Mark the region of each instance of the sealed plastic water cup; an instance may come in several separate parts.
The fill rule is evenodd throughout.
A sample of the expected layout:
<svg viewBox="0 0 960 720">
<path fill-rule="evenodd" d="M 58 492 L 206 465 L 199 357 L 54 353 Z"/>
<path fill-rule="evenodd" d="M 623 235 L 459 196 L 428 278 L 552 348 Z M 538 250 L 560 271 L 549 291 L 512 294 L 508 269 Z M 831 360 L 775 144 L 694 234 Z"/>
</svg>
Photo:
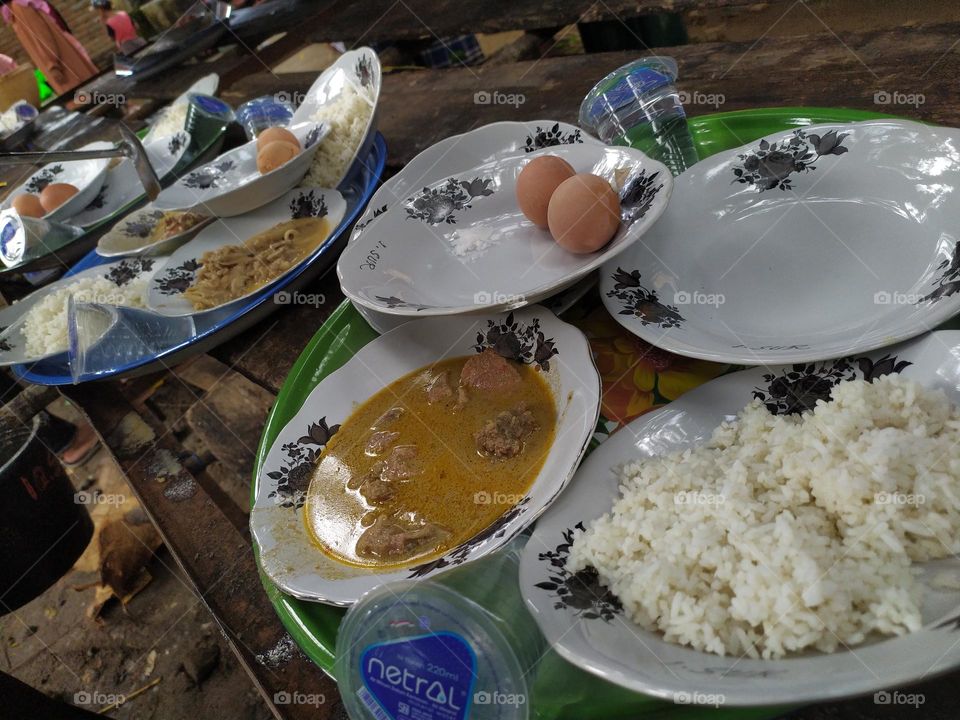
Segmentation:
<svg viewBox="0 0 960 720">
<path fill-rule="evenodd" d="M 67 245 L 83 234 L 83 230 L 75 226 L 21 215 L 12 208 L 0 211 L 0 260 L 8 267 L 12 268 L 35 258 L 46 255 Z"/>
<path fill-rule="evenodd" d="M 204 147 L 210 139 L 216 137 L 231 123 L 236 119 L 233 109 L 225 102 L 214 96 L 200 93 L 188 93 L 188 104 L 184 127 L 191 137 L 191 144 L 195 144 L 199 147 Z"/>
<path fill-rule="evenodd" d="M 68 345 L 68 361 L 74 383 L 92 379 L 101 374 L 114 371 L 152 359 L 161 353 L 184 343 L 196 334 L 196 326 L 191 316 L 167 317 L 149 310 L 105 304 L 76 302 L 72 296 L 67 304 Z"/>
<path fill-rule="evenodd" d="M 654 56 L 637 60 L 619 68 L 602 79 L 587 95 L 581 105 L 578 123 L 605 143 L 630 146 L 665 164 L 675 177 L 699 160 L 687 123 L 685 112 L 676 88 L 677 64 L 671 57 Z"/>
<path fill-rule="evenodd" d="M 291 103 L 281 100 L 274 96 L 264 96 L 249 101 L 240 106 L 236 112 L 236 118 L 243 128 L 248 139 L 253 141 L 263 130 L 273 127 L 284 127 L 289 125 L 294 113 Z"/>
<path fill-rule="evenodd" d="M 367 593 L 346 615 L 338 633 L 335 674 L 348 714 L 355 720 L 526 720 L 530 717 L 529 688 L 535 665 L 545 650 L 545 643 L 521 598 L 517 576 L 519 556 L 527 537 L 521 536 L 496 553 L 430 580 L 393 582 Z"/>
</svg>

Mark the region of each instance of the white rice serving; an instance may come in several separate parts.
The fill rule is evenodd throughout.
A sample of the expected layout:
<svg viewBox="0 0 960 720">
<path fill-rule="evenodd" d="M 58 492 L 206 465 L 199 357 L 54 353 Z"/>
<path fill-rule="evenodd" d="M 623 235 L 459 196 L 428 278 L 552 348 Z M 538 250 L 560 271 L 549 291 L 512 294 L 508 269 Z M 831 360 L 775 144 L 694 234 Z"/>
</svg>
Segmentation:
<svg viewBox="0 0 960 720">
<path fill-rule="evenodd" d="M 27 312 L 21 332 L 25 338 L 27 353 L 31 356 L 41 356 L 65 351 L 68 347 L 67 308 L 69 298 L 73 296 L 76 302 L 84 302 L 139 307 L 144 307 L 149 274 L 142 273 L 120 287 L 104 277 L 86 277 L 69 284 L 45 296 Z"/>
<path fill-rule="evenodd" d="M 568 563 L 570 571 L 595 566 L 601 581 L 619 597 L 629 618 L 646 629 L 661 631 L 667 640 L 714 653 L 776 658 L 808 647 L 826 652 L 863 642 L 872 633 L 901 635 L 921 628 L 921 588 L 911 564 L 960 552 L 960 414 L 945 395 L 893 374 L 869 382 L 857 380 L 836 385 L 830 403 L 820 401 L 814 411 L 802 415 L 774 416 L 756 399 L 731 422 L 722 423 L 705 446 L 657 458 L 638 460 L 618 469 L 621 495 L 610 513 L 592 522 L 574 541 Z"/>
<path fill-rule="evenodd" d="M 338 96 L 331 102 L 319 108 L 312 117 L 313 121 L 326 123 L 330 129 L 315 154 L 310 168 L 302 184 L 306 186 L 335 187 L 343 176 L 364 138 L 369 119 L 373 109 L 371 103 L 347 81 Z"/>
<path fill-rule="evenodd" d="M 171 136 L 184 129 L 189 105 L 188 101 L 184 101 L 173 104 L 161 111 L 160 115 L 150 128 L 150 136 L 157 138 Z"/>
</svg>

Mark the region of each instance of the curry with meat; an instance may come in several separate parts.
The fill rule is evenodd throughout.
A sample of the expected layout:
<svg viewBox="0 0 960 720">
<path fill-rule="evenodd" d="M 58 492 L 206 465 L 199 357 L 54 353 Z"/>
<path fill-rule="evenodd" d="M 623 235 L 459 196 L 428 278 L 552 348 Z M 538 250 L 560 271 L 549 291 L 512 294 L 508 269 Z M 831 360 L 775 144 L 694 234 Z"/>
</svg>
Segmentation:
<svg viewBox="0 0 960 720">
<path fill-rule="evenodd" d="M 476 355 L 445 360 L 402 377 L 371 397 L 351 414 L 324 449 L 310 483 L 305 506 L 305 521 L 320 549 L 343 563 L 377 567 L 395 566 L 431 560 L 477 535 L 522 499 L 539 472 L 553 442 L 557 416 L 551 388 L 538 369 L 508 360 L 489 349 Z"/>
</svg>

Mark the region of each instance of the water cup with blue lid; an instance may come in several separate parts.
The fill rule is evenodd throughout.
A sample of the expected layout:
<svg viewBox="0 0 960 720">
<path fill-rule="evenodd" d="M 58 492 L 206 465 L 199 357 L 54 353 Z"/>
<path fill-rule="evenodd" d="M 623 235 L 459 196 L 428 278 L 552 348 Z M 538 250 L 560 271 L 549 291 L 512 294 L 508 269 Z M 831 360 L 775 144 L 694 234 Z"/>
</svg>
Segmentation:
<svg viewBox="0 0 960 720">
<path fill-rule="evenodd" d="M 356 720 L 392 720 L 396 718 L 417 718 L 421 720 L 527 720 L 530 716 L 530 673 L 547 646 L 524 604 L 517 580 L 519 556 L 528 538 L 519 535 L 500 551 L 427 580 L 411 580 L 386 584 L 365 594 L 348 612 L 338 631 L 335 672 L 341 695 L 350 717 Z"/>
<path fill-rule="evenodd" d="M 236 112 L 237 120 L 244 129 L 248 140 L 254 140 L 263 130 L 273 127 L 285 127 L 289 125 L 294 113 L 293 104 L 281 98 L 281 94 L 264 96 L 249 101 L 240 106 Z"/>
<path fill-rule="evenodd" d="M 619 68 L 605 77 L 587 94 L 580 107 L 579 122 L 582 127 L 606 143 L 633 147 L 664 163 L 675 177 L 698 161 L 698 157 L 687 123 L 685 112 L 675 85 L 678 73 L 676 63 L 672 58 L 664 56 L 652 56 L 637 60 Z"/>
<path fill-rule="evenodd" d="M 231 123 L 236 119 L 234 111 L 229 104 L 211 95 L 193 92 L 188 94 L 188 104 L 184 127 L 191 137 L 191 145 L 198 147 L 205 147 L 211 139 L 218 136 Z"/>
</svg>

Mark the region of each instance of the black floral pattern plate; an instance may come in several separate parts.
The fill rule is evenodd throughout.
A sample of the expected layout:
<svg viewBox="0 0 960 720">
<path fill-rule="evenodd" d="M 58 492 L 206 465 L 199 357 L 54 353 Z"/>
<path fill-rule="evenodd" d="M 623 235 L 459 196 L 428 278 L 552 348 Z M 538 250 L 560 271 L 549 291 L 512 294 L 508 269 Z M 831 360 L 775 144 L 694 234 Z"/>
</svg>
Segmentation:
<svg viewBox="0 0 960 720">
<path fill-rule="evenodd" d="M 429 318 L 405 325 L 377 338 L 319 384 L 275 440 L 267 454 L 257 480 L 251 526 L 262 569 L 283 591 L 297 597 L 337 605 L 349 605 L 365 592 L 389 580 L 428 577 L 495 551 L 526 527 L 550 505 L 566 485 L 591 439 L 599 413 L 599 380 L 585 336 L 538 305 L 512 312 L 451 318 Z M 550 381 L 559 413 L 555 439 L 540 473 L 524 496 L 511 505 L 506 505 L 500 518 L 478 535 L 440 557 L 384 573 L 341 564 L 319 551 L 308 536 L 301 511 L 313 468 L 327 443 L 356 406 L 392 380 L 444 358 L 475 354 L 489 348 L 507 358 L 538 367 Z"/>
<path fill-rule="evenodd" d="M 71 223 L 87 228 L 97 225 L 112 217 L 119 217 L 125 208 L 129 208 L 145 195 L 132 160 L 126 159 L 109 168 L 99 193 L 83 210 L 71 219 Z M 169 175 L 185 156 L 189 143 L 189 136 L 184 130 L 172 136 L 162 137 L 144 144 L 144 149 L 158 177 L 162 180 Z"/>
<path fill-rule="evenodd" d="M 382 70 L 378 55 L 371 47 L 362 46 L 348 51 L 339 56 L 336 61 L 322 72 L 298 102 L 298 106 L 291 120 L 291 124 L 313 121 L 319 109 L 337 101 L 346 86 L 353 88 L 362 99 L 370 105 L 370 111 L 363 134 L 339 180 L 330 184 L 336 188 L 353 172 L 356 158 L 366 156 L 371 148 L 377 128 L 377 115 L 382 76 Z"/>
<path fill-rule="evenodd" d="M 807 363 L 883 347 L 932 329 L 960 311 L 960 210 L 946 199 L 960 183 L 960 159 L 950 150 L 959 139 L 956 130 L 897 120 L 872 120 L 863 122 L 809 126 L 759 138 L 741 147 L 708 157 L 677 178 L 670 206 L 645 238 L 601 269 L 601 289 L 607 309 L 623 326 L 647 342 L 682 355 L 727 363 L 756 365 L 788 362 Z"/>
<path fill-rule="evenodd" d="M 441 178 L 446 178 L 493 159 L 513 156 L 563 144 L 603 144 L 576 126 L 553 120 L 534 120 L 523 122 L 506 121 L 485 125 L 463 134 L 448 137 L 423 150 L 379 188 L 352 231 L 350 242 L 355 242 L 371 223 L 422 186 Z M 387 314 L 356 304 L 358 310 L 370 324 L 380 332 L 384 332 L 404 322 L 407 318 Z"/>
<path fill-rule="evenodd" d="M 587 142 L 561 128 L 537 141 L 545 147 L 530 153 L 524 151 L 528 137 L 539 125 L 509 123 L 492 126 L 492 137 L 462 139 L 471 153 L 494 153 L 494 159 L 456 172 L 442 173 L 438 170 L 457 167 L 457 159 L 439 161 L 426 182 L 413 174 L 389 188 L 381 206 L 375 197 L 368 223 L 356 232 L 337 265 L 342 287 L 349 300 L 373 314 L 391 316 L 428 316 L 514 308 L 540 301 L 571 285 L 633 245 L 651 228 L 666 208 L 674 182 L 667 168 L 636 150 Z M 516 202 L 516 180 L 521 168 L 533 158 L 546 153 L 563 158 L 579 172 L 589 172 L 605 178 L 621 195 L 621 224 L 614 237 L 602 248 L 590 254 L 575 254 L 562 249 L 545 229 L 537 227 L 524 217 Z M 460 151 L 459 142 L 445 149 L 451 156 Z M 397 202 L 389 197 L 406 188 Z M 494 138 L 505 149 L 497 152 Z M 375 326 L 385 326 L 374 318 Z"/>
<path fill-rule="evenodd" d="M 73 185 L 79 191 L 58 207 L 44 215 L 44 219 L 60 222 L 71 220 L 85 209 L 98 196 L 107 176 L 110 159 L 80 160 L 50 163 L 41 168 L 28 177 L 8 194 L 0 206 L 5 209 L 11 206 L 14 196 L 28 193 L 39 195 L 48 185 L 56 183 Z M 105 141 L 96 141 L 75 149 L 86 150 L 96 150 L 113 148 L 113 143 Z"/>
<path fill-rule="evenodd" d="M 152 278 L 147 294 L 147 307 L 163 315 L 177 317 L 212 312 L 262 292 L 262 287 L 221 305 L 198 312 L 182 294 L 195 282 L 197 272 L 201 269 L 203 254 L 228 245 L 237 245 L 252 236 L 292 219 L 312 216 L 326 218 L 329 236 L 316 249 L 300 262 L 289 268 L 267 285 L 272 285 L 312 261 L 327 248 L 329 240 L 335 234 L 348 206 L 337 190 L 314 188 L 298 188 L 289 191 L 271 202 L 243 215 L 214 221 L 171 254 L 162 269 Z"/>
<path fill-rule="evenodd" d="M 922 565 L 920 578 L 927 588 L 923 603 L 923 630 L 906 635 L 887 637 L 831 654 L 809 652 L 774 661 L 705 653 L 665 641 L 661 634 L 646 630 L 630 620 L 628 610 L 591 566 L 574 572 L 567 565 L 571 546 L 580 532 L 609 510 L 620 494 L 615 466 L 704 444 L 718 426 L 756 398 L 778 416 L 803 412 L 828 399 L 837 383 L 854 379 L 874 380 L 884 375 L 901 374 L 928 387 L 942 389 L 954 403 L 960 403 L 960 331 L 941 331 L 885 349 L 822 362 L 748 369 L 722 376 L 692 390 L 662 408 L 642 416 L 604 441 L 581 465 L 569 487 L 538 522 L 521 558 L 520 590 L 550 645 L 573 664 L 631 690 L 685 704 L 789 705 L 864 694 L 887 688 L 904 687 L 924 677 L 960 666 L 960 592 L 942 587 L 944 575 L 958 577 L 960 558 L 947 558 Z"/>
<path fill-rule="evenodd" d="M 62 357 L 65 361 L 67 354 L 67 347 L 58 353 L 38 354 L 29 352 L 23 330 L 29 311 L 47 296 L 83 279 L 103 278 L 119 290 L 129 286 L 136 279 L 148 279 L 164 264 L 165 257 L 149 258 L 130 258 L 95 266 L 56 281 L 36 290 L 19 301 L 0 309 L 0 367 L 28 363 L 33 363 L 50 358 Z M 102 297 L 98 295 L 89 296 L 77 295 L 74 299 L 111 305 L 112 293 L 108 291 Z"/>
<path fill-rule="evenodd" d="M 300 144 L 300 152 L 282 165 L 267 173 L 261 173 L 258 168 L 256 140 L 252 140 L 185 174 L 172 185 L 163 190 L 153 203 L 156 208 L 166 210 L 196 209 L 210 215 L 229 217 L 247 213 L 276 199 L 299 184 L 307 173 L 321 142 L 330 130 L 327 123 L 304 122 L 291 125 L 288 129 L 296 136 Z"/>
</svg>

